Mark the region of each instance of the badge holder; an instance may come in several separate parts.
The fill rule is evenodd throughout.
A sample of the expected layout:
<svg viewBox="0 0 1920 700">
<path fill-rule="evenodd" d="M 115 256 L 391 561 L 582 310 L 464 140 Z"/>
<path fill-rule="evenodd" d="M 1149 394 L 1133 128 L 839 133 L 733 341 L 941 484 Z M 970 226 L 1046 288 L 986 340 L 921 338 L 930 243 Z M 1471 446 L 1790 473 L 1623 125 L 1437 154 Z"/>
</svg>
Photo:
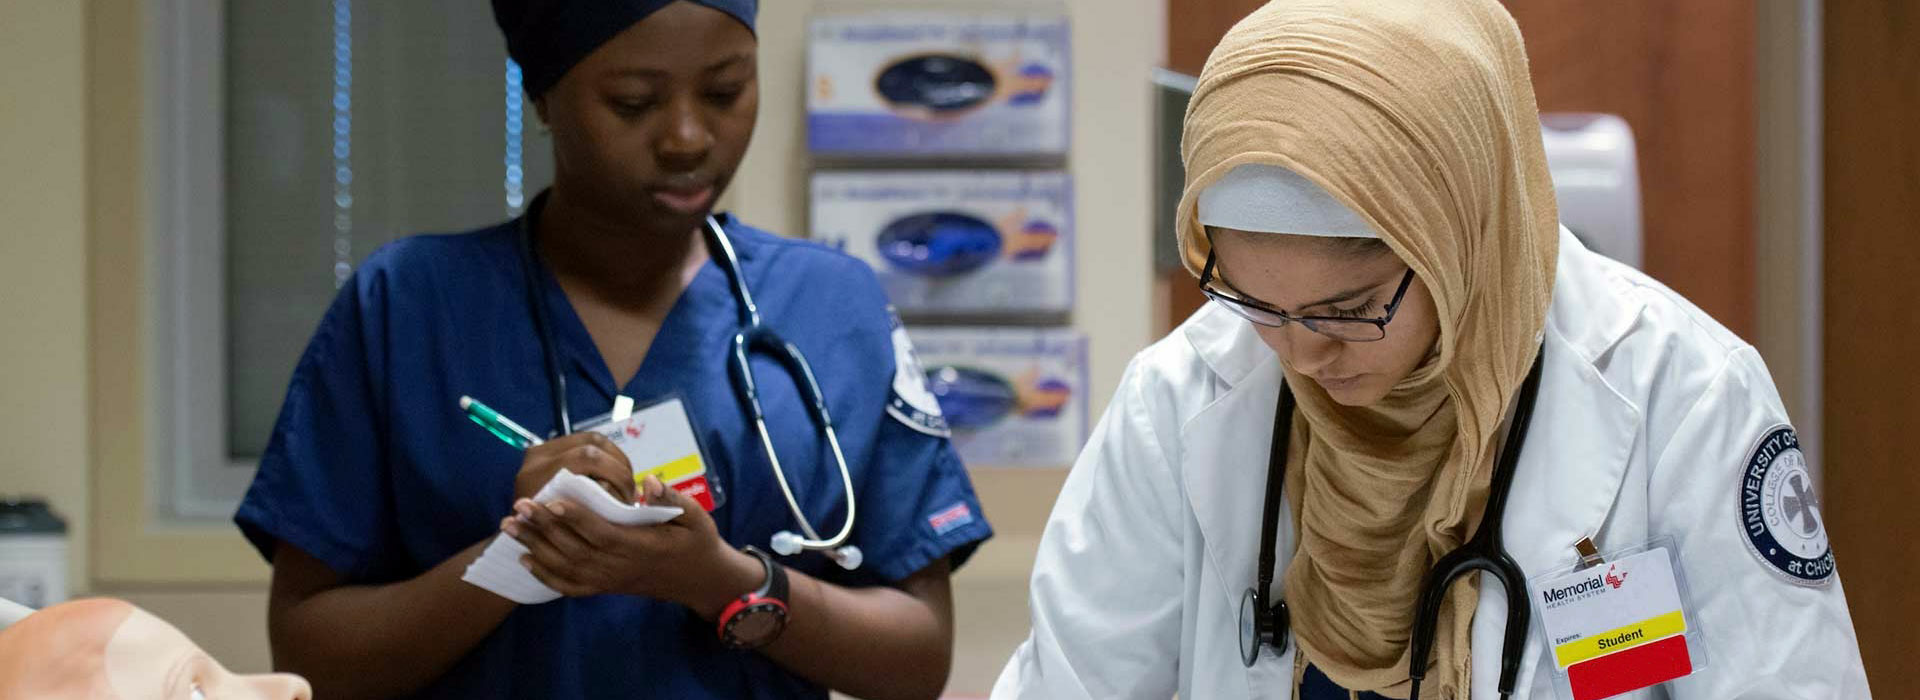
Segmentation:
<svg viewBox="0 0 1920 700">
<path fill-rule="evenodd" d="M 575 425 L 576 431 L 593 431 L 608 437 L 625 453 L 633 467 L 636 486 L 649 475 L 657 476 L 663 484 L 690 497 L 710 513 L 725 504 L 727 494 L 711 471 L 707 452 L 699 439 L 700 431 L 679 392 L 671 392 L 644 404 L 638 404 L 628 397 L 617 397 L 613 411 L 586 420 Z"/>
<path fill-rule="evenodd" d="M 1709 658 L 1705 631 L 1698 620 L 1674 539 L 1662 536 L 1636 546 L 1602 553 L 1585 537 L 1576 546 L 1579 563 L 1528 580 L 1536 632 L 1541 636 L 1557 695 L 1563 700 L 1599 700 L 1673 681 L 1708 667 Z"/>
</svg>

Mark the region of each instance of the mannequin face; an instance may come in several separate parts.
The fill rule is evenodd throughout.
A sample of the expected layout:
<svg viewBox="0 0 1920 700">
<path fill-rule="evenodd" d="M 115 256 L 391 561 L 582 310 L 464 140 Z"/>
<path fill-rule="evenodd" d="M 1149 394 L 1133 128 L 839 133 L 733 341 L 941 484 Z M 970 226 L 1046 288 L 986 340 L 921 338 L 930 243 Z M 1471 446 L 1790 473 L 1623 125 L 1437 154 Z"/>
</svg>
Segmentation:
<svg viewBox="0 0 1920 700">
<path fill-rule="evenodd" d="M 228 672 L 175 627 L 122 600 L 90 599 L 61 604 L 41 611 L 0 632 L 0 697 L 83 698 L 90 700 L 246 700 L 311 700 L 311 690 L 303 679 L 288 674 L 240 675 Z"/>
</svg>

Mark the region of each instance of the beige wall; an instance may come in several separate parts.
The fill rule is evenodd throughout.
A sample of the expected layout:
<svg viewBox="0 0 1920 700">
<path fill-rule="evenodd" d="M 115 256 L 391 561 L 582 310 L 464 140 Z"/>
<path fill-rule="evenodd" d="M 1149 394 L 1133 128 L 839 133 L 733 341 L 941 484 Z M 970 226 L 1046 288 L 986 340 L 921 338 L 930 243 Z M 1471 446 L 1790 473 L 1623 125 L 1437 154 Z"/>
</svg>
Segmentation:
<svg viewBox="0 0 1920 700">
<path fill-rule="evenodd" d="M 1072 321 L 1090 340 L 1091 405 L 1097 419 L 1131 356 L 1154 339 L 1154 292 L 1151 267 L 1153 102 L 1148 82 L 1150 71 L 1165 60 L 1165 2 L 1161 0 L 994 0 L 996 6 L 1067 7 L 1073 22 L 1073 142 L 1068 164 L 1076 191 L 1077 304 Z M 997 535 L 956 578 L 956 604 L 961 611 L 954 690 L 985 693 L 992 676 L 1026 632 L 1026 583 L 1040 532 L 1066 470 L 981 470 L 973 478 Z M 804 234 L 807 220 L 807 171 L 803 109 L 804 26 L 808 16 L 818 11 L 879 5 L 935 8 L 976 6 L 981 3 L 929 0 L 878 3 L 856 0 L 783 0 L 761 4 L 762 113 L 754 144 L 725 204 L 749 220 L 794 235 Z"/>
<path fill-rule="evenodd" d="M 1067 7 L 1073 22 L 1073 141 L 1068 167 L 1075 180 L 1078 284 L 1074 322 L 1091 340 L 1092 405 L 1097 413 L 1106 404 L 1129 358 L 1153 339 L 1153 289 L 1151 281 L 1152 171 L 1152 105 L 1147 76 L 1164 56 L 1165 3 L 1159 0 L 1072 0 L 1068 2 L 995 2 L 999 5 Z M 951 687 L 955 692 L 984 694 L 1003 662 L 1027 632 L 1026 584 L 1041 529 L 1066 470 L 975 470 L 974 480 L 997 535 L 955 579 L 958 649 Z M 807 197 L 803 82 L 805 20 L 817 10 L 871 5 L 875 3 L 783 0 L 761 4 L 762 114 L 754 143 L 727 205 L 750 220 L 793 235 L 805 233 Z M 909 0 L 892 6 L 937 7 L 970 6 L 948 0 Z"/>
<path fill-rule="evenodd" d="M 221 566 L 210 565 L 205 547 L 179 547 L 180 540 L 158 540 L 148 536 L 144 472 L 150 463 L 147 407 L 152 378 L 148 373 L 149 286 L 146 273 L 149 246 L 146 177 L 148 142 L 145 95 L 148 65 L 143 41 L 145 0 L 88 0 L 86 23 L 88 253 L 90 402 L 88 414 L 95 433 L 91 458 L 93 537 L 76 554 L 90 560 L 91 594 L 124 598 L 174 623 L 229 667 L 242 671 L 265 671 L 271 664 L 265 641 L 265 585 L 260 582 L 243 585 L 211 585 L 185 582 L 163 575 L 143 579 L 128 572 L 161 568 L 135 565 L 138 561 L 167 561 L 174 577 L 200 576 Z M 257 573 L 266 571 L 256 560 L 247 562 Z M 221 537 L 239 540 L 237 534 L 222 532 Z"/>
<path fill-rule="evenodd" d="M 70 525 L 75 551 L 70 569 L 73 582 L 83 587 L 89 576 L 84 548 L 89 536 L 87 395 L 86 175 L 84 2 L 0 2 L 0 66 L 0 132 L 0 211 L 7 212 L 6 232 L 0 235 L 0 494 L 30 493 L 49 497 Z"/>
<path fill-rule="evenodd" d="M 1152 112 L 1149 73 L 1163 61 L 1165 3 L 1160 0 L 991 0 L 994 6 L 1067 8 L 1073 21 L 1073 141 L 1068 167 L 1075 180 L 1078 284 L 1074 322 L 1092 341 L 1093 406 L 1104 406 L 1128 360 L 1151 340 Z M 807 18 L 816 11 L 873 6 L 947 8 L 980 6 L 982 0 L 906 0 L 884 3 L 864 1 L 780 0 L 761 4 L 761 116 L 755 140 L 729 197 L 729 206 L 750 220 L 790 235 L 805 235 L 807 216 L 807 171 L 803 110 L 804 30 Z"/>
</svg>

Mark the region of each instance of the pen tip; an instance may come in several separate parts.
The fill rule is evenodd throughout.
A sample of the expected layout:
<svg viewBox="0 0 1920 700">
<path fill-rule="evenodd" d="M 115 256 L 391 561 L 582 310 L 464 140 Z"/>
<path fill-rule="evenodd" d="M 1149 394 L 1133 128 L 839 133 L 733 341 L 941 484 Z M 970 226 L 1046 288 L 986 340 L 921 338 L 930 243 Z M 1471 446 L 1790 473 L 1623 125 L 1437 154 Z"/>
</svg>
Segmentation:
<svg viewBox="0 0 1920 700">
<path fill-rule="evenodd" d="M 473 404 L 473 399 L 467 396 L 462 396 L 459 400 L 459 405 L 462 410 L 467 410 Z"/>
</svg>

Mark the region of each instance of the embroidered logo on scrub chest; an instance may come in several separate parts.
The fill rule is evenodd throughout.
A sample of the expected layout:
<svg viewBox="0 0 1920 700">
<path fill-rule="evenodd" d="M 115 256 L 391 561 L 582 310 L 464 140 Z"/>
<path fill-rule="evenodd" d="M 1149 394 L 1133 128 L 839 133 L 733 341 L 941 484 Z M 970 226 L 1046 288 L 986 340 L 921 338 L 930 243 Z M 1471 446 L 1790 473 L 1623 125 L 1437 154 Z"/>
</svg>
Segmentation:
<svg viewBox="0 0 1920 700">
<path fill-rule="evenodd" d="M 923 433 L 937 437 L 950 437 L 950 429 L 936 398 L 928 388 L 926 377 L 905 329 L 897 314 L 889 307 L 892 326 L 892 339 L 896 368 L 886 409 L 888 414 L 907 426 Z"/>
<path fill-rule="evenodd" d="M 1823 516 L 1797 436 L 1790 426 L 1780 425 L 1771 429 L 1757 442 L 1745 464 L 1739 487 L 1739 523 L 1750 551 L 1777 575 L 1793 583 L 1806 586 L 1824 586 L 1830 582 L 1835 568 L 1833 555 L 1824 528 Z"/>
</svg>

